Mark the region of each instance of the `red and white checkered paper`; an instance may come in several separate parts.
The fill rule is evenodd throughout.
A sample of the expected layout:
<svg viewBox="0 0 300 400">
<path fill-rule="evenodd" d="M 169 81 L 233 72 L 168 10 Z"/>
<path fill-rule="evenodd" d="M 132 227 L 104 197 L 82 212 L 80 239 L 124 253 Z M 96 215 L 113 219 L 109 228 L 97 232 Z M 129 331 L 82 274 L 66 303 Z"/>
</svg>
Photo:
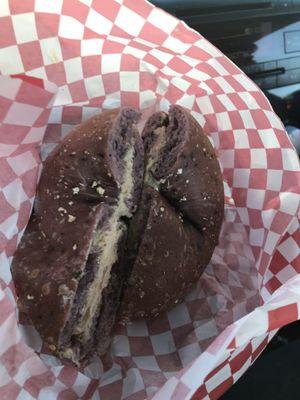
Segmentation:
<svg viewBox="0 0 300 400">
<path fill-rule="evenodd" d="M 36 1 L 1 0 L 0 5 L 0 366 L 0 398 L 5 400 L 56 399 L 129 400 L 152 399 L 159 400 L 216 399 L 245 372 L 281 326 L 300 318 L 300 293 L 299 224 L 297 216 L 300 194 L 299 161 L 279 119 L 262 93 L 235 65 L 200 35 L 181 22 L 143 0 L 66 0 Z M 128 105 L 147 111 L 154 109 L 167 110 L 170 103 L 181 104 L 190 110 L 214 145 L 222 168 L 226 195 L 225 218 L 219 244 L 209 265 L 194 291 L 187 296 L 185 302 L 151 322 L 143 320 L 117 328 L 110 353 L 102 359 L 97 358 L 84 370 L 78 371 L 48 354 L 36 332 L 24 315 L 18 314 L 9 266 L 15 249 L 29 218 L 40 167 L 40 145 L 42 141 L 42 160 L 75 124 L 104 109 Z"/>
</svg>

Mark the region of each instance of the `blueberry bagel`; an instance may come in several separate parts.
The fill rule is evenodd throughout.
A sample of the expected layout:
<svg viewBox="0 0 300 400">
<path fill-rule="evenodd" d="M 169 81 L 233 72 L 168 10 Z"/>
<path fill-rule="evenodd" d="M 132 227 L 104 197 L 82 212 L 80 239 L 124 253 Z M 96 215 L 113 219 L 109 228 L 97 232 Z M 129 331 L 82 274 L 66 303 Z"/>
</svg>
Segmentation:
<svg viewBox="0 0 300 400">
<path fill-rule="evenodd" d="M 157 112 L 150 117 L 140 135 L 136 126 L 141 114 L 130 108 L 107 111 L 74 128 L 55 149 L 46 160 L 38 187 L 33 213 L 13 260 L 12 269 L 20 309 L 28 314 L 36 328 L 53 353 L 78 365 L 85 365 L 94 354 L 102 354 L 107 351 L 116 321 L 126 321 L 138 318 L 152 318 L 181 301 L 200 276 L 210 260 L 217 243 L 223 217 L 224 198 L 221 172 L 213 147 L 194 118 L 183 107 L 171 106 L 169 113 Z"/>
</svg>

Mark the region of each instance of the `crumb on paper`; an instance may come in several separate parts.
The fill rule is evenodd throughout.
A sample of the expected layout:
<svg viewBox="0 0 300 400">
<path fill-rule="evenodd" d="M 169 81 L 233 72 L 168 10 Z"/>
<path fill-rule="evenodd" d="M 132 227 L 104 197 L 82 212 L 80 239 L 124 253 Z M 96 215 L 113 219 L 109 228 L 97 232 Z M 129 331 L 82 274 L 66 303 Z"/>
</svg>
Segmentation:
<svg viewBox="0 0 300 400">
<path fill-rule="evenodd" d="M 58 63 L 59 61 L 59 59 L 54 49 L 52 49 L 49 51 L 49 55 L 48 53 L 50 60 L 54 63 Z"/>
<path fill-rule="evenodd" d="M 64 214 L 62 213 L 66 214 L 67 212 L 67 210 L 65 208 L 61 207 L 59 207 L 58 210 L 58 212 Z"/>
<path fill-rule="evenodd" d="M 74 244 L 72 248 L 74 249 L 72 250 L 76 250 L 77 248 L 77 244 Z"/>
<path fill-rule="evenodd" d="M 179 168 L 177 171 L 177 175 L 181 175 L 183 171 L 182 168 Z"/>
</svg>

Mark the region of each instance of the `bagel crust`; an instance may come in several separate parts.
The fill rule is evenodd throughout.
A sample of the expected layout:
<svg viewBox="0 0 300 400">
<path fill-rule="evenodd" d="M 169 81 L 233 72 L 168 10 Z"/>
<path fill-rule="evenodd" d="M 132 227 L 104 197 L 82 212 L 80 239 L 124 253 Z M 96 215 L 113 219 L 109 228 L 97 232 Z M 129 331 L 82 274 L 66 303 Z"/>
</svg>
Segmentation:
<svg viewBox="0 0 300 400">
<path fill-rule="evenodd" d="M 54 150 L 45 162 L 38 188 L 31 218 L 13 260 L 12 271 L 20 309 L 28 315 L 44 341 L 54 354 L 77 365 L 85 365 L 94 354 L 104 354 L 109 347 L 116 321 L 126 321 L 138 318 L 153 318 L 181 301 L 190 289 L 198 280 L 209 262 L 217 244 L 223 218 L 224 202 L 222 175 L 213 147 L 199 125 L 187 110 L 179 106 L 171 106 L 169 113 L 157 112 L 148 119 L 141 136 L 136 128 L 141 113 L 129 108 L 105 111 L 73 129 Z"/>
</svg>

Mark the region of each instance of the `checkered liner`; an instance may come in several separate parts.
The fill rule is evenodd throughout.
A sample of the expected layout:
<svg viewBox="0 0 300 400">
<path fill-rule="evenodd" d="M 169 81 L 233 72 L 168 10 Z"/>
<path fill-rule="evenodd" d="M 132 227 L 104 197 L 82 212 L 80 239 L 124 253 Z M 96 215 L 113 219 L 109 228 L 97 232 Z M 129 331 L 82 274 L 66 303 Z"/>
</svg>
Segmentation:
<svg viewBox="0 0 300 400">
<path fill-rule="evenodd" d="M 34 1 L 0 0 L 0 315 L 0 399 L 87 399 L 156 399 L 216 399 L 246 371 L 280 327 L 299 318 L 300 293 L 299 226 L 297 215 L 299 208 L 299 162 L 280 121 L 257 86 L 211 44 L 180 21 L 142 0 L 72 0 Z M 110 354 L 101 359 L 96 358 L 86 369 L 80 371 L 62 364 L 47 352 L 38 335 L 24 315 L 18 314 L 9 267 L 13 253 L 29 218 L 40 167 L 39 146 L 43 140 L 42 159 L 74 125 L 103 109 L 129 105 L 143 110 L 146 114 L 155 109 L 167 110 L 170 103 L 180 104 L 190 110 L 214 145 L 222 168 L 226 198 L 225 217 L 219 244 L 209 265 L 194 291 L 187 296 L 185 302 L 151 322 L 142 320 L 125 326 L 118 326 Z"/>
</svg>

